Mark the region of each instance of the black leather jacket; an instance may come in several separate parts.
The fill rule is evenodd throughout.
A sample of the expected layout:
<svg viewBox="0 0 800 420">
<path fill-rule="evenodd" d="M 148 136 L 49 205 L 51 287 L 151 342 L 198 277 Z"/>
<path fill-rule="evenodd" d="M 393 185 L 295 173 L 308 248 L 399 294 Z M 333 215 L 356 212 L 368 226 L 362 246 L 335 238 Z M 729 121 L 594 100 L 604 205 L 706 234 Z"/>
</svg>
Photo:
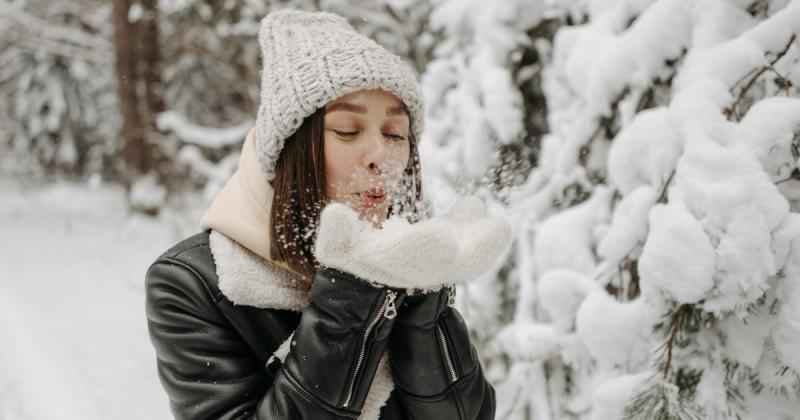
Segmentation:
<svg viewBox="0 0 800 420">
<path fill-rule="evenodd" d="M 399 290 L 374 287 L 348 273 L 328 268 L 319 269 L 310 292 L 309 304 L 302 313 L 232 304 L 219 290 L 214 262 L 209 246 L 209 229 L 182 241 L 165 252 L 150 266 L 146 276 L 146 311 L 150 336 L 156 351 L 159 378 L 170 399 L 170 407 L 175 418 L 208 419 L 314 419 L 355 418 L 359 416 L 381 355 L 387 349 L 395 387 L 380 413 L 380 419 L 493 419 L 495 411 L 495 391 L 485 378 L 463 318 L 448 303 L 449 291 L 409 296 Z M 297 328 L 284 363 L 271 356 L 279 346 Z"/>
</svg>

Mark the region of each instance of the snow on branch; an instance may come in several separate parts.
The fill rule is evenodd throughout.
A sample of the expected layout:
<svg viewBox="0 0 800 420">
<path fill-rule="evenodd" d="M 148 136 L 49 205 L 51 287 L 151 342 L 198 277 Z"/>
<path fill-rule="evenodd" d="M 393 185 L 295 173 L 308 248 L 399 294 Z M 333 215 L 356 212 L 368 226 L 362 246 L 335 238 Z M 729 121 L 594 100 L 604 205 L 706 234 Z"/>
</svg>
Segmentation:
<svg viewBox="0 0 800 420">
<path fill-rule="evenodd" d="M 755 73 L 741 90 L 732 104 L 725 108 L 723 112 L 728 120 L 733 120 L 735 116 L 737 121 L 742 118 L 736 111 L 736 109 L 745 97 L 747 93 L 752 87 L 761 75 L 768 70 L 776 71 L 773 66 L 788 52 L 790 47 L 797 37 L 793 33 L 782 50 L 776 54 L 775 58 L 770 61 L 768 65 L 766 65 L 755 71 Z"/>
<path fill-rule="evenodd" d="M 0 8 L 0 25 L 6 28 L 13 28 L 13 30 L 6 30 L 2 33 L 29 48 L 38 45 L 47 49 L 48 52 L 61 55 L 78 53 L 94 60 L 103 62 L 112 60 L 112 45 L 108 40 L 99 35 L 95 35 L 63 25 L 59 25 L 43 19 L 17 8 Z"/>
<path fill-rule="evenodd" d="M 242 142 L 245 136 L 254 123 L 253 121 L 246 121 L 232 127 L 222 128 L 207 127 L 190 122 L 185 116 L 175 111 L 167 111 L 158 115 L 157 122 L 158 129 L 164 131 L 173 131 L 182 142 L 190 143 L 209 148 L 219 148 L 236 144 Z"/>
</svg>

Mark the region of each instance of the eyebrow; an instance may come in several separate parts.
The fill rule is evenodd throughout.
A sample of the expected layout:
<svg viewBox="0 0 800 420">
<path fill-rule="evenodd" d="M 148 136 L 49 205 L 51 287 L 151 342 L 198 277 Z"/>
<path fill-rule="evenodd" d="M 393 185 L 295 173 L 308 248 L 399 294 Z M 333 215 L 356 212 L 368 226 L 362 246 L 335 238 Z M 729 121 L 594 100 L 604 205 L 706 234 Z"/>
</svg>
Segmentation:
<svg viewBox="0 0 800 420">
<path fill-rule="evenodd" d="M 346 111 L 363 114 L 367 114 L 367 110 L 364 105 L 356 104 L 345 102 L 338 102 L 330 105 L 326 108 L 326 113 L 337 111 Z M 390 108 L 386 112 L 386 116 L 392 117 L 390 116 L 404 115 L 408 116 L 406 109 L 402 106 L 395 106 Z"/>
</svg>

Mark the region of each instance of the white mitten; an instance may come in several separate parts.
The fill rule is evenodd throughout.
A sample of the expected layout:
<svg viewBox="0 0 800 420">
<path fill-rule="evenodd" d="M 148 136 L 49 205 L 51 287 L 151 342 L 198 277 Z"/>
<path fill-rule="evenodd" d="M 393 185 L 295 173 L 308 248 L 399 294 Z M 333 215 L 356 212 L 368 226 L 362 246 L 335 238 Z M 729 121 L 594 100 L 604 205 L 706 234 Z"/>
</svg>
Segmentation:
<svg viewBox="0 0 800 420">
<path fill-rule="evenodd" d="M 455 233 L 459 246 L 458 264 L 454 269 L 453 273 L 454 283 L 460 283 L 470 281 L 487 271 L 496 260 L 507 248 L 510 244 L 512 234 L 509 222 L 503 217 L 488 215 L 484 205 L 480 198 L 476 196 L 469 196 L 458 201 L 442 216 L 441 221 L 450 227 L 451 231 Z"/>
<path fill-rule="evenodd" d="M 486 210 L 481 200 L 473 196 L 458 201 L 446 213 L 412 224 L 400 218 L 392 218 L 384 221 L 382 229 L 374 229 L 370 223 L 359 220 L 357 213 L 346 205 L 339 203 L 330 204 L 322 211 L 315 249 L 315 255 L 319 264 L 346 271 L 372 283 L 398 288 L 436 290 L 446 285 L 468 282 L 486 271 L 505 250 L 511 241 L 511 227 L 505 218 L 485 214 Z"/>
</svg>

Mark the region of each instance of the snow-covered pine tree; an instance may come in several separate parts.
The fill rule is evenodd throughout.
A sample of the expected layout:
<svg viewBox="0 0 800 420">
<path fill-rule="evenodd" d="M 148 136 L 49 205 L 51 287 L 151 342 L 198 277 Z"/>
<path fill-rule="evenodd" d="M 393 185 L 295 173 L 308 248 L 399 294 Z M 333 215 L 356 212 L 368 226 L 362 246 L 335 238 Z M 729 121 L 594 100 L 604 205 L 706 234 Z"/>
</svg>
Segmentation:
<svg viewBox="0 0 800 420">
<path fill-rule="evenodd" d="M 522 186 L 511 188 L 508 212 L 516 221 L 515 270 L 518 282 L 515 319 L 495 336 L 495 360 L 504 360 L 505 378 L 498 385 L 500 419 L 722 419 L 737 418 L 790 419 L 800 411 L 800 302 L 800 215 L 798 157 L 800 138 L 800 46 L 800 1 L 748 1 L 620 0 L 553 2 L 565 25 L 557 31 L 550 60 L 543 70 L 550 132 L 543 140 L 538 164 Z M 575 190 L 575 184 L 592 193 L 588 199 L 562 208 L 566 191 Z"/>
<path fill-rule="evenodd" d="M 3 151 L 3 169 L 7 174 L 30 180 L 65 174 L 77 178 L 95 174 L 111 175 L 115 170 L 112 157 L 121 145 L 115 140 L 119 119 L 117 114 L 113 75 L 108 70 L 113 62 L 113 53 L 109 39 L 112 29 L 109 18 L 109 7 L 90 0 L 57 4 L 35 0 L 0 1 L 0 24 L 4 28 L 0 33 L 0 83 L 3 105 L 0 110 L 4 112 L 0 147 Z"/>
</svg>

